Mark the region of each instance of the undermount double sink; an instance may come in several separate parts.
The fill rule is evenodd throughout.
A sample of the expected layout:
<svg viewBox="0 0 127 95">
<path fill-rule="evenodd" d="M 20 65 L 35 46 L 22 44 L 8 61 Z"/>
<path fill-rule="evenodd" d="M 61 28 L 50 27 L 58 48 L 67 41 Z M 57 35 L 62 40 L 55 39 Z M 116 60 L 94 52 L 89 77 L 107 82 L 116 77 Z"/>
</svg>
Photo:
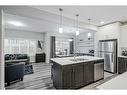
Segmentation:
<svg viewBox="0 0 127 95">
<path fill-rule="evenodd" d="M 84 61 L 89 59 L 81 58 L 73 58 L 75 59 L 70 59 L 70 61 L 74 61 L 75 62 L 80 61 Z"/>
</svg>

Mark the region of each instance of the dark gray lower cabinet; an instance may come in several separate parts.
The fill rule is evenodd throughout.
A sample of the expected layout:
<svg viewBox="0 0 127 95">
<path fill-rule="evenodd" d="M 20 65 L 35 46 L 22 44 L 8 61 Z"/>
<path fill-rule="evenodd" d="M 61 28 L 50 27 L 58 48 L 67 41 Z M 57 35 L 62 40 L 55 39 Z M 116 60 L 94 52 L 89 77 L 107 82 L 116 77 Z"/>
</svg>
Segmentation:
<svg viewBox="0 0 127 95">
<path fill-rule="evenodd" d="M 53 63 L 52 68 L 52 78 L 54 87 L 58 89 L 74 89 L 79 88 L 86 85 L 91 83 L 94 82 L 94 62 L 87 62 L 74 64 L 68 65 L 62 65 L 64 66 L 57 64 L 59 63 L 51 62 Z"/>
<path fill-rule="evenodd" d="M 73 69 L 72 78 L 73 76 L 72 83 L 73 88 L 78 88 L 83 86 L 84 84 L 84 77 L 83 79 L 84 73 L 84 64 L 83 63 L 79 64 L 81 63 L 77 64 L 72 67 Z"/>
<path fill-rule="evenodd" d="M 121 74 L 127 71 L 127 58 L 122 57 L 118 57 L 118 73 Z"/>
<path fill-rule="evenodd" d="M 89 63 L 84 64 L 84 83 L 87 84 L 92 83 L 94 80 L 94 63 L 93 62 L 89 62 Z"/>
<path fill-rule="evenodd" d="M 72 87 L 73 83 L 72 85 L 72 78 L 73 78 L 72 74 L 73 70 L 71 65 L 67 65 L 69 66 L 64 66 L 62 72 L 63 72 L 62 75 L 62 79 L 63 77 L 62 82 L 63 85 L 62 86 L 63 89 L 72 89 L 73 85 Z"/>
</svg>

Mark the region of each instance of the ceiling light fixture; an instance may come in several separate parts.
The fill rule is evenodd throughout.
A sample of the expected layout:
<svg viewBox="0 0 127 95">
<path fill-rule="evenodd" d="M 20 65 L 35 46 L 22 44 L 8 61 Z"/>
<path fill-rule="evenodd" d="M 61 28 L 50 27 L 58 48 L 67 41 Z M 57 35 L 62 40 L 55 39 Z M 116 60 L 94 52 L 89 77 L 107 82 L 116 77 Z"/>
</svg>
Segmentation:
<svg viewBox="0 0 127 95">
<path fill-rule="evenodd" d="M 99 23 L 103 24 L 106 22 L 102 21 Z"/>
<path fill-rule="evenodd" d="M 79 34 L 78 23 L 78 18 L 79 14 L 76 14 L 76 36 L 80 35 Z"/>
<path fill-rule="evenodd" d="M 88 40 L 90 40 L 92 35 L 91 33 L 88 33 Z M 89 23 L 89 25 L 92 19 L 88 18 L 90 19 L 88 19 Z"/>
<path fill-rule="evenodd" d="M 72 37 L 71 39 L 68 39 L 69 42 L 73 41 Z"/>
<path fill-rule="evenodd" d="M 91 38 L 91 33 L 88 33 L 88 38 Z"/>
<path fill-rule="evenodd" d="M 16 21 L 8 21 L 8 23 L 18 27 L 21 26 L 25 26 L 22 22 Z"/>
<path fill-rule="evenodd" d="M 63 33 L 62 22 L 62 13 L 63 9 L 59 8 L 60 14 L 60 22 L 59 29 L 59 33 Z"/>
</svg>

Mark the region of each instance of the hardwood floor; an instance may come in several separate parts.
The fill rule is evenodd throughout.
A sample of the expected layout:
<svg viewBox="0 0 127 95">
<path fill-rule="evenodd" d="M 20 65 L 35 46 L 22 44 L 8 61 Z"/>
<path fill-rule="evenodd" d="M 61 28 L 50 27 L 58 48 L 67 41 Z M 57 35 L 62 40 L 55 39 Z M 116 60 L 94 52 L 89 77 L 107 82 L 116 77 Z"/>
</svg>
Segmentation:
<svg viewBox="0 0 127 95">
<path fill-rule="evenodd" d="M 113 78 L 117 76 L 117 74 L 113 74 L 106 72 L 104 72 L 104 79 L 103 80 L 99 80 L 99 81 L 93 83 L 81 88 L 81 90 L 89 90 L 87 89 L 91 90 L 89 89 L 93 90 L 97 90 L 97 88 L 96 87 L 104 83 L 105 82 L 106 82 Z"/>
<path fill-rule="evenodd" d="M 24 80 L 22 81 L 17 81 L 13 83 L 9 86 L 6 87 L 6 89 L 53 89 L 53 86 L 51 78 L 51 64 L 43 63 L 35 63 L 33 64 L 34 74 L 25 75 L 24 78 Z"/>
<path fill-rule="evenodd" d="M 24 80 L 22 81 L 17 81 L 13 83 L 9 86 L 6 87 L 7 90 L 13 90 L 11 89 L 15 90 L 26 89 L 30 90 L 41 89 L 45 90 L 43 89 L 55 89 L 53 86 L 53 84 L 51 78 L 51 64 L 45 63 L 35 63 L 33 64 L 34 74 L 25 75 L 24 78 Z M 111 79 L 117 75 L 113 75 L 105 72 L 105 76 L 104 80 L 101 80 L 91 84 L 82 88 L 80 88 L 81 90 L 88 89 L 96 89 L 97 86 Z"/>
</svg>

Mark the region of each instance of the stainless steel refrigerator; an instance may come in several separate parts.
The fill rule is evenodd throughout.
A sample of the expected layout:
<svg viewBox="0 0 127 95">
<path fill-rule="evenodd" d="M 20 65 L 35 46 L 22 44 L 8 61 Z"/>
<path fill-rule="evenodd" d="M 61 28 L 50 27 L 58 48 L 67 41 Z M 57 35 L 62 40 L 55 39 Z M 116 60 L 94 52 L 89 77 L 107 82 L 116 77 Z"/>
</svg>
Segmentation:
<svg viewBox="0 0 127 95">
<path fill-rule="evenodd" d="M 99 43 L 99 56 L 104 58 L 104 70 L 112 73 L 117 73 L 117 39 L 112 39 L 110 40 L 100 40 Z"/>
</svg>

